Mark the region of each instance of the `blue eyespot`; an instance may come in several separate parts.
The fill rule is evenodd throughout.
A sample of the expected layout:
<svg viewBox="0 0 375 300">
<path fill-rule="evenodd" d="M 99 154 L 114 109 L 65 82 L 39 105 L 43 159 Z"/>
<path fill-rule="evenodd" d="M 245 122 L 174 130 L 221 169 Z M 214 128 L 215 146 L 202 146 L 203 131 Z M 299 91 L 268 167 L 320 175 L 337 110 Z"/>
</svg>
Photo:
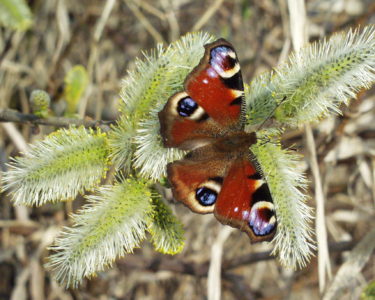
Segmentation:
<svg viewBox="0 0 375 300">
<path fill-rule="evenodd" d="M 198 107 L 198 105 L 194 100 L 189 97 L 187 97 L 182 99 L 178 102 L 177 109 L 178 114 L 183 117 L 187 117 L 191 116 Z"/>
<path fill-rule="evenodd" d="M 275 224 L 267 223 L 259 221 L 250 223 L 249 224 L 253 231 L 256 236 L 262 236 L 270 234 L 274 229 L 275 228 Z"/>
<path fill-rule="evenodd" d="M 196 198 L 202 206 L 209 206 L 213 205 L 216 201 L 217 197 L 217 193 L 214 191 L 210 189 L 205 187 L 201 187 L 196 190 Z"/>
<path fill-rule="evenodd" d="M 259 208 L 253 207 L 250 213 L 249 225 L 252 229 L 255 235 L 258 236 L 262 236 L 270 234 L 275 228 L 276 227 L 274 210 L 273 212 L 271 209 L 265 208 Z"/>
<path fill-rule="evenodd" d="M 234 54 L 233 50 L 229 47 L 225 46 L 221 46 L 219 47 L 213 48 L 211 51 L 211 56 L 210 63 L 214 68 L 217 72 L 224 72 L 227 70 L 233 69 L 236 64 L 236 59 L 230 56 L 229 53 L 231 52 Z"/>
<path fill-rule="evenodd" d="M 211 51 L 211 57 L 215 57 L 219 56 L 224 57 L 228 55 L 228 52 L 232 51 L 230 50 L 232 49 L 227 46 L 220 46 L 213 48 Z"/>
</svg>

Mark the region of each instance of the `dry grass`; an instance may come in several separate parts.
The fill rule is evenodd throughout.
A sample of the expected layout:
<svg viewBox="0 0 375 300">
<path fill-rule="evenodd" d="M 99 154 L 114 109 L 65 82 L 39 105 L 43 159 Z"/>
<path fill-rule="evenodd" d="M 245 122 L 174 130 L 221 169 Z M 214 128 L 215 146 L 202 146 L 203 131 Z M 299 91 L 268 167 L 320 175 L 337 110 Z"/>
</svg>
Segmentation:
<svg viewBox="0 0 375 300">
<path fill-rule="evenodd" d="M 241 1 L 215 0 L 195 1 L 191 0 L 53 1 L 30 1 L 35 17 L 35 26 L 27 33 L 16 33 L 0 29 L 0 108 L 13 108 L 25 113 L 29 113 L 28 96 L 35 88 L 45 89 L 51 94 L 55 114 L 61 113 L 61 91 L 64 75 L 74 64 L 82 64 L 89 70 L 90 87 L 80 107 L 80 113 L 96 119 L 115 119 L 120 79 L 133 64 L 135 56 L 141 56 L 141 51 L 153 48 L 157 42 L 169 42 L 192 30 L 200 29 L 229 39 L 236 47 L 241 61 L 243 76 L 247 83 L 255 75 L 271 68 L 284 59 L 291 48 L 290 20 L 286 0 Z M 34 209 L 14 208 L 7 195 L 2 194 L 0 205 L 0 299 L 67 299 L 207 299 L 219 299 L 221 282 L 221 299 L 319 299 L 319 282 L 317 257 L 313 259 L 306 269 L 295 271 L 282 269 L 273 259 L 265 260 L 263 256 L 247 257 L 251 254 L 269 250 L 269 244 L 250 245 L 246 236 L 237 231 L 227 231 L 211 216 L 195 215 L 180 205 L 173 205 L 173 209 L 186 226 L 186 249 L 174 258 L 156 253 L 148 243 L 134 254 L 119 260 L 115 267 L 86 282 L 78 290 L 65 290 L 58 286 L 43 268 L 43 261 L 47 253 L 46 247 L 52 240 L 62 225 L 69 223 L 67 214 L 81 205 L 83 200 L 79 199 L 72 203 L 49 205 Z M 350 245 L 357 245 L 374 225 L 375 177 L 375 89 L 358 94 L 358 101 L 353 101 L 343 114 L 323 121 L 313 127 L 317 158 L 322 186 L 328 243 L 332 245 L 328 251 L 333 277 L 349 255 L 336 242 L 351 241 Z M 375 4 L 370 0 L 344 1 L 312 0 L 307 2 L 308 34 L 312 41 L 331 33 L 361 24 L 374 23 Z M 1 168 L 5 171 L 8 157 L 26 149 L 26 144 L 41 138 L 53 128 L 42 127 L 39 133 L 28 125 L 16 126 L 2 123 L 0 129 L 1 141 L 0 148 Z M 350 286 L 339 299 L 356 299 L 367 282 L 375 278 L 373 255 L 351 280 Z M 285 132 L 283 143 L 308 156 L 303 130 Z M 312 170 L 306 163 L 306 172 L 312 183 Z M 316 186 L 311 183 L 310 193 L 313 197 Z M 315 200 L 310 200 L 309 205 L 315 207 Z M 221 276 L 217 273 L 221 266 L 223 271 Z"/>
</svg>

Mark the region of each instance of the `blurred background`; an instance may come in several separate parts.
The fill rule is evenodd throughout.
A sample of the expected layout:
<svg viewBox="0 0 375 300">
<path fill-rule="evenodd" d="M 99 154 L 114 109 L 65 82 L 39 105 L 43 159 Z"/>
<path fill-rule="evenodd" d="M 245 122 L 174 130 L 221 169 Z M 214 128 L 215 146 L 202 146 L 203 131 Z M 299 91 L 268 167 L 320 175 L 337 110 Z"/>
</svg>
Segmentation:
<svg viewBox="0 0 375 300">
<path fill-rule="evenodd" d="M 33 23 L 29 29 L 22 32 L 0 26 L 0 109 L 11 108 L 24 113 L 30 113 L 28 98 L 34 89 L 45 89 L 51 96 L 53 114 L 59 116 L 65 108 L 63 98 L 65 77 L 75 65 L 83 65 L 87 72 L 88 83 L 78 107 L 79 115 L 100 120 L 112 120 L 116 118 L 121 80 L 134 65 L 135 58 L 155 47 L 157 43 L 168 44 L 189 32 L 202 30 L 227 39 L 235 46 L 240 59 L 244 81 L 249 83 L 253 77 L 276 66 L 285 60 L 292 49 L 287 0 L 200 0 L 109 0 L 105 1 L 29 0 L 28 4 L 33 14 Z M 236 230 L 225 229 L 210 215 L 195 215 L 182 205 L 171 204 L 174 211 L 185 226 L 186 246 L 182 253 L 172 257 L 155 252 L 147 241 L 134 253 L 116 261 L 110 269 L 85 282 L 77 289 L 65 289 L 57 284 L 43 268 L 44 259 L 49 254 L 46 248 L 64 225 L 70 224 L 68 216 L 85 202 L 81 196 L 73 202 L 46 205 L 36 208 L 14 208 L 8 195 L 1 193 L 0 211 L 0 299 L 24 300 L 57 299 L 207 299 L 207 277 L 210 263 L 217 252 L 222 253 L 221 299 L 320 299 L 319 292 L 317 257 L 313 258 L 306 268 L 299 270 L 289 270 L 281 267 L 268 251 L 272 249 L 270 244 L 251 245 L 246 235 Z M 313 127 L 319 164 L 323 185 L 330 260 L 333 277 L 342 265 L 349 252 L 374 225 L 375 171 L 375 88 L 360 93 L 349 107 L 342 107 L 343 114 L 326 119 Z M 375 23 L 375 2 L 371 0 L 308 0 L 306 4 L 309 40 L 314 41 L 351 27 Z M 37 127 L 16 124 L 0 123 L 0 166 L 5 171 L 8 158 L 26 150 L 27 144 L 39 139 L 56 128 L 49 126 Z M 314 188 L 305 144 L 304 129 L 285 132 L 282 143 L 305 156 L 306 162 L 302 162 L 310 182 L 308 206 L 315 207 Z M 358 299 L 362 291 L 375 276 L 375 260 L 373 256 L 339 299 Z"/>
</svg>

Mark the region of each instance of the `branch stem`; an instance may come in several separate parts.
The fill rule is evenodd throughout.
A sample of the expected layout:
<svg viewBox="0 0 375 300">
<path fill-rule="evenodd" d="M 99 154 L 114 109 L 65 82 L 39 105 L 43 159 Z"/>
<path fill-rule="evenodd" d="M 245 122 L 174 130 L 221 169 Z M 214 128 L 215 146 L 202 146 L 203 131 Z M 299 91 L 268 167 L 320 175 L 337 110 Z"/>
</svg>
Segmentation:
<svg viewBox="0 0 375 300">
<path fill-rule="evenodd" d="M 60 117 L 54 117 L 42 118 L 32 114 L 24 114 L 12 109 L 0 109 L 0 122 L 12 122 L 24 124 L 42 125 L 46 125 L 60 127 L 67 127 L 71 125 L 82 126 L 89 128 L 100 127 L 105 130 L 110 124 L 116 123 L 114 120 L 105 121 L 101 120 L 93 120 L 79 119 Z"/>
<path fill-rule="evenodd" d="M 209 261 L 205 261 L 201 263 L 196 263 L 189 261 L 185 261 L 178 258 L 175 259 L 160 257 L 150 259 L 143 256 L 132 256 L 122 260 L 117 263 L 120 269 L 126 271 L 135 270 L 135 269 L 154 272 L 161 271 L 168 271 L 201 277 L 201 276 L 205 277 L 208 275 L 209 265 Z M 229 260 L 224 260 L 222 263 L 222 271 L 223 277 L 229 271 L 238 267 L 256 263 L 262 261 L 275 259 L 271 254 L 272 251 L 266 251 L 262 252 L 251 253 Z M 329 244 L 329 250 L 332 252 L 338 252 L 349 251 L 356 245 L 356 241 L 342 241 L 340 242 L 334 242 Z"/>
</svg>

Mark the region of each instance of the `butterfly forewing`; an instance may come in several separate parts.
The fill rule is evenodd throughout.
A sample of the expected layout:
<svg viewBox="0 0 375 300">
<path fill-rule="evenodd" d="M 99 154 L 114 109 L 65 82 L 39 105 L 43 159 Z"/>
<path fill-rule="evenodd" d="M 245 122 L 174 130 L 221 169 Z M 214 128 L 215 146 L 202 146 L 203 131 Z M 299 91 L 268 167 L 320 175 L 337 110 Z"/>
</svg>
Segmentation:
<svg viewBox="0 0 375 300">
<path fill-rule="evenodd" d="M 163 142 L 166 147 L 175 147 L 185 149 L 192 149 L 203 140 L 211 140 L 214 138 L 226 135 L 232 131 L 238 131 L 241 127 L 241 108 L 243 104 L 243 83 L 239 63 L 236 54 L 232 45 L 223 39 L 221 39 L 205 46 L 205 53 L 199 64 L 189 75 L 184 83 L 185 91 L 174 94 L 169 100 L 161 112 L 159 112 L 159 117 Z"/>
<path fill-rule="evenodd" d="M 243 100 L 243 91 L 244 89 L 240 67 L 236 52 L 231 44 L 221 39 L 213 43 L 205 46 L 206 50 L 205 55 L 198 66 L 188 77 L 185 83 L 186 92 L 206 111 L 208 115 L 223 126 L 229 128 L 233 127 L 239 130 L 240 122 L 241 107 Z"/>
</svg>

